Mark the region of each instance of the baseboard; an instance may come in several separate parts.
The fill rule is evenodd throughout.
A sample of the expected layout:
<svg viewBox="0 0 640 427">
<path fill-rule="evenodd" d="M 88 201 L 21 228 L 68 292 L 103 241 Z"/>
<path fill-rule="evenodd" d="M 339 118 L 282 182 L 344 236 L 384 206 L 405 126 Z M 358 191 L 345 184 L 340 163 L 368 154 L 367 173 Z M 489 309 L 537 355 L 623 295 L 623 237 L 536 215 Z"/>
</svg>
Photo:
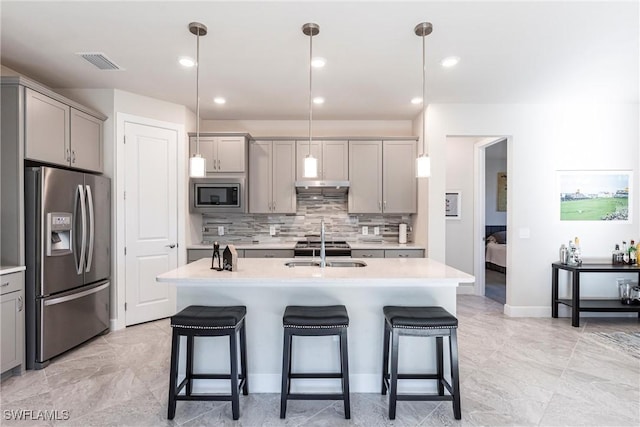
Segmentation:
<svg viewBox="0 0 640 427">
<path fill-rule="evenodd" d="M 475 295 L 475 284 L 473 283 L 469 284 L 467 283 L 463 283 L 465 284 L 461 284 L 457 287 L 456 292 L 459 295 Z"/>
<path fill-rule="evenodd" d="M 115 331 L 119 329 L 124 329 L 124 327 L 119 327 L 119 324 L 118 319 L 110 319 L 110 331 Z"/>
<path fill-rule="evenodd" d="M 504 314 L 510 317 L 551 317 L 551 306 L 513 306 L 505 303 L 504 308 Z"/>
</svg>

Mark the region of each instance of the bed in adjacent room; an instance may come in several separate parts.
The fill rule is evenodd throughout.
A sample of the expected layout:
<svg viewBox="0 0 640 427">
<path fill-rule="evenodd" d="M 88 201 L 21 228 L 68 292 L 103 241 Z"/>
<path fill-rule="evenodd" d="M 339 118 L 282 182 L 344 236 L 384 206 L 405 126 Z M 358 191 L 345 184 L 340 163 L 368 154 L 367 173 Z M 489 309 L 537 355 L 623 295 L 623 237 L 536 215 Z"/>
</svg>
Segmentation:
<svg viewBox="0 0 640 427">
<path fill-rule="evenodd" d="M 503 273 L 506 273 L 506 259 L 507 247 L 506 226 L 486 226 L 486 235 L 485 240 L 486 244 L 485 259 L 486 268 Z"/>
</svg>

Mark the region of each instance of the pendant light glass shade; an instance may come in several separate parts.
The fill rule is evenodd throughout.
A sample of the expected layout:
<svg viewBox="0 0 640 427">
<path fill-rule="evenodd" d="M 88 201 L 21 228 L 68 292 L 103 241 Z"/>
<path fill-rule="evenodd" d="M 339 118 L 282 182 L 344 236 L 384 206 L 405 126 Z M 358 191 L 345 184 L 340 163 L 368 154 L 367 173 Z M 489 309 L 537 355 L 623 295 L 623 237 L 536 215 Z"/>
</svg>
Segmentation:
<svg viewBox="0 0 640 427">
<path fill-rule="evenodd" d="M 313 51 L 313 36 L 319 34 L 319 25 L 312 23 L 303 24 L 302 30 L 304 34 L 310 37 L 309 66 L 309 139 L 308 154 L 304 160 L 304 165 L 303 178 L 318 178 L 318 160 L 311 154 L 312 130 L 312 107 L 313 103 L 312 96 L 312 85 Z"/>
<path fill-rule="evenodd" d="M 425 40 L 427 35 L 431 34 L 433 28 L 431 23 L 427 22 L 421 22 L 414 29 L 415 34 L 420 37 L 422 37 L 422 89 L 423 93 L 422 102 L 422 154 L 419 155 L 416 161 L 416 177 L 421 178 L 430 177 L 431 173 L 431 165 L 430 158 L 426 152 L 426 110 L 427 106 L 426 85 L 426 64 L 425 59 L 426 55 L 425 44 Z"/>
<path fill-rule="evenodd" d="M 430 157 L 422 153 L 416 160 L 416 175 L 418 178 L 429 177 L 431 174 L 431 166 Z"/>
<path fill-rule="evenodd" d="M 205 177 L 206 173 L 206 159 L 199 154 L 195 154 L 194 156 L 190 158 L 189 165 L 189 177 Z"/>
<path fill-rule="evenodd" d="M 207 34 L 207 27 L 203 24 L 196 22 L 189 23 L 189 31 L 197 37 L 196 68 L 196 147 L 196 153 L 189 159 L 189 176 L 193 178 L 202 177 L 206 177 L 206 159 L 200 155 L 199 148 L 199 135 L 200 113 L 199 82 L 199 42 L 200 36 L 203 36 Z"/>
<path fill-rule="evenodd" d="M 318 178 L 318 159 L 309 154 L 309 155 L 305 157 L 304 162 L 304 167 L 303 178 Z"/>
</svg>

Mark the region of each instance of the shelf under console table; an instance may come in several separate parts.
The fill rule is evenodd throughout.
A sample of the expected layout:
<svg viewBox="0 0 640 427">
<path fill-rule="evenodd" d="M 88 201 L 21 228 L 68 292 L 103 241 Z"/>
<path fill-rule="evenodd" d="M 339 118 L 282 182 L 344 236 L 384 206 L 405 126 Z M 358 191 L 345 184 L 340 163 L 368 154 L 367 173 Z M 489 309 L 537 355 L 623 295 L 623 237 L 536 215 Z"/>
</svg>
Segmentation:
<svg viewBox="0 0 640 427">
<path fill-rule="evenodd" d="M 558 306 L 561 304 L 571 307 L 572 326 L 579 327 L 579 312 L 637 312 L 640 318 L 640 305 L 626 305 L 621 303 L 619 299 L 580 299 L 580 275 L 583 273 L 637 273 L 640 282 L 640 267 L 627 265 L 597 264 L 583 264 L 578 266 L 562 264 L 555 261 L 552 265 L 552 318 L 558 318 Z M 571 272 L 571 285 L 572 293 L 570 298 L 559 298 L 558 285 L 559 269 Z"/>
</svg>

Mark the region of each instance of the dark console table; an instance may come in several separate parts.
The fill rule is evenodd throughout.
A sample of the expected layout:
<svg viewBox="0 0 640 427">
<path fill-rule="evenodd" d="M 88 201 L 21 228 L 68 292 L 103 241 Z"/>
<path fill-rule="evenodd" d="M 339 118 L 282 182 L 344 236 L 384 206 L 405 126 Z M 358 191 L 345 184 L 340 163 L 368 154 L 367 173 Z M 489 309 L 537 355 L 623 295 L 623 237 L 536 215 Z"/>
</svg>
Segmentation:
<svg viewBox="0 0 640 427">
<path fill-rule="evenodd" d="M 619 299 L 580 299 L 580 275 L 583 273 L 637 273 L 640 282 L 640 267 L 636 266 L 604 264 L 583 264 L 579 266 L 567 265 L 556 262 L 552 264 L 552 318 L 558 318 L 558 305 L 563 304 L 572 308 L 572 326 L 579 327 L 579 312 L 638 312 L 640 318 L 640 305 L 626 305 L 621 303 Z M 571 298 L 559 298 L 558 291 L 558 282 L 559 270 L 563 270 L 571 272 L 572 280 L 571 284 L 572 292 Z"/>
</svg>

